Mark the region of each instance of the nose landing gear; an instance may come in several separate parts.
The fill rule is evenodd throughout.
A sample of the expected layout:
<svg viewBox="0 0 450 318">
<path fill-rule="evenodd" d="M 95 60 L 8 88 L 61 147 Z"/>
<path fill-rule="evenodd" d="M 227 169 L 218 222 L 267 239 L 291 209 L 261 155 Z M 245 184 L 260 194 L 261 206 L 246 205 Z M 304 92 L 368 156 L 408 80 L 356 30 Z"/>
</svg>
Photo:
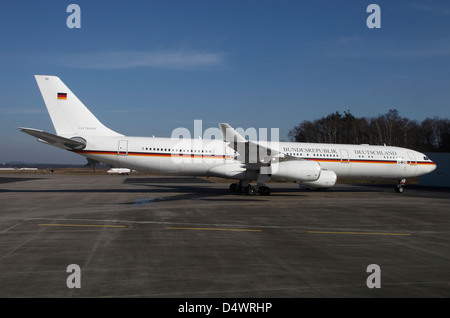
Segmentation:
<svg viewBox="0 0 450 318">
<path fill-rule="evenodd" d="M 404 191 L 403 185 L 404 186 L 406 182 L 406 179 L 400 179 L 402 180 L 398 180 L 398 182 L 396 186 L 395 187 L 395 191 L 398 193 L 403 193 Z"/>
</svg>

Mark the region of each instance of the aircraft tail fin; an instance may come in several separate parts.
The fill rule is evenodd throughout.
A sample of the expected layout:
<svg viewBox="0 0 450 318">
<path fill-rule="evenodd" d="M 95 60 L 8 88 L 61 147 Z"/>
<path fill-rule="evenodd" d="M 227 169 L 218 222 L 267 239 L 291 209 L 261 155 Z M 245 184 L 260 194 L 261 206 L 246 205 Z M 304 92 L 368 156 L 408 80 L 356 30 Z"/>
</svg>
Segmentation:
<svg viewBox="0 0 450 318">
<path fill-rule="evenodd" d="M 76 96 L 59 78 L 55 76 L 35 75 L 36 80 L 57 134 L 63 136 L 84 136 L 120 136 L 122 135 L 108 128 L 101 123 Z"/>
</svg>

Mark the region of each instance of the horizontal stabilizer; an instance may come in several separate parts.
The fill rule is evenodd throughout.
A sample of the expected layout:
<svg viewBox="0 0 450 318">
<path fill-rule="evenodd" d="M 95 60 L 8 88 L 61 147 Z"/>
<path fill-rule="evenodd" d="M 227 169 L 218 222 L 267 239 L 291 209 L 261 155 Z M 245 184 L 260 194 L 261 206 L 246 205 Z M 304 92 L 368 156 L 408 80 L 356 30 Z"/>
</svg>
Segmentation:
<svg viewBox="0 0 450 318">
<path fill-rule="evenodd" d="M 80 150 L 86 147 L 86 142 L 83 138 L 77 137 L 71 138 L 73 139 L 66 138 L 39 130 L 38 129 L 18 127 L 21 131 L 37 138 L 38 138 L 38 141 L 67 150 Z"/>
</svg>

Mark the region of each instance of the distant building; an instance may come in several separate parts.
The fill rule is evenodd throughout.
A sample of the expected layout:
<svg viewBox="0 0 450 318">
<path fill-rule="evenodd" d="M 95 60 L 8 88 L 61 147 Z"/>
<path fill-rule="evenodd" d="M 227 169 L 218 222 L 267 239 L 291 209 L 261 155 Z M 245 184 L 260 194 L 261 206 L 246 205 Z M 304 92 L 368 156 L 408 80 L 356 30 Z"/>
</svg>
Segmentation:
<svg viewBox="0 0 450 318">
<path fill-rule="evenodd" d="M 25 167 L 19 168 L 13 168 L 7 167 L 9 168 L 0 168 L 0 171 L 36 171 L 39 169 L 37 168 L 29 168 Z"/>
<path fill-rule="evenodd" d="M 436 163 L 437 167 L 432 173 L 419 177 L 419 185 L 426 186 L 450 187 L 450 153 L 425 153 L 432 161 Z"/>
</svg>

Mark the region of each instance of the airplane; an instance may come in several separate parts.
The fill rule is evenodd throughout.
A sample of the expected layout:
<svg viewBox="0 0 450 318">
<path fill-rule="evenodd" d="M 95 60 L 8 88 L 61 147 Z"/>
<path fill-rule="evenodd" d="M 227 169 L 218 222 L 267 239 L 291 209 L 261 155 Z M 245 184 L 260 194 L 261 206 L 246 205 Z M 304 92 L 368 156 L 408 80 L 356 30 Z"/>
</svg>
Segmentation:
<svg viewBox="0 0 450 318">
<path fill-rule="evenodd" d="M 41 142 L 105 163 L 138 171 L 170 175 L 216 177 L 237 180 L 229 186 L 231 191 L 253 195 L 270 195 L 271 189 L 265 184 L 269 181 L 280 181 L 295 182 L 305 186 L 320 189 L 332 188 L 338 179 L 357 179 L 380 178 L 396 180 L 395 191 L 402 193 L 407 178 L 420 176 L 431 172 L 436 169 L 436 164 L 424 154 L 410 149 L 390 146 L 341 144 L 259 141 L 247 140 L 227 123 L 219 123 L 221 137 L 214 139 L 166 138 L 125 136 L 103 125 L 63 82 L 56 76 L 34 75 L 56 132 L 55 134 L 32 128 L 18 127 L 21 131 L 35 137 Z"/>
<path fill-rule="evenodd" d="M 108 170 L 107 173 L 111 175 L 112 174 L 128 175 L 133 172 L 131 171 L 133 170 L 126 168 L 112 168 Z"/>
</svg>

